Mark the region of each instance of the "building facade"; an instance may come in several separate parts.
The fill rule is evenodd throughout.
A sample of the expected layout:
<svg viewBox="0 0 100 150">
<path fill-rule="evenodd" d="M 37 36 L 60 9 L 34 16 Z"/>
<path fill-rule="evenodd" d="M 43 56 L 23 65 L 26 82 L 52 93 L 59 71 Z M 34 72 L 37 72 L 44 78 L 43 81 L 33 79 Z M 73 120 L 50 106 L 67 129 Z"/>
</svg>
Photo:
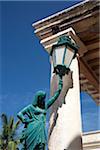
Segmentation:
<svg viewBox="0 0 100 150">
<path fill-rule="evenodd" d="M 55 150 L 55 148 L 58 150 L 83 150 L 81 149 L 87 150 L 91 149 L 92 150 L 100 148 L 98 136 L 99 136 L 100 132 L 90 133 L 84 134 L 82 135 L 81 123 L 80 102 L 80 91 L 85 91 L 92 96 L 92 97 L 98 106 L 100 104 L 99 97 L 99 56 L 99 1 L 86 0 L 74 6 L 57 13 L 51 16 L 41 20 L 33 24 L 33 26 L 35 29 L 35 34 L 39 37 L 40 42 L 49 54 L 52 46 L 52 45 L 56 44 L 59 37 L 63 35 L 68 35 L 76 42 L 79 47 L 78 55 L 76 59 L 74 59 L 71 65 L 71 69 L 73 72 L 73 88 L 68 87 L 71 81 L 70 76 L 65 76 L 63 80 L 64 84 L 63 89 L 61 95 L 57 101 L 51 108 L 50 122 L 49 133 L 49 150 Z M 51 61 L 51 95 L 53 95 L 57 87 L 57 79 L 53 73 L 53 69 L 52 60 Z"/>
</svg>

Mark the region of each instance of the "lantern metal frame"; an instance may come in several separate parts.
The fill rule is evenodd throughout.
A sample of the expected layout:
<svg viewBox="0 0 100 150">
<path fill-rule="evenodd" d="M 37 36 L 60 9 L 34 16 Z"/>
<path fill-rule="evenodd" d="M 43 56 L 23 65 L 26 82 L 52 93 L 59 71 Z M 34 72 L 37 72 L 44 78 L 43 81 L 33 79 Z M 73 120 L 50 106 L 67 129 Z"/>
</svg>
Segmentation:
<svg viewBox="0 0 100 150">
<path fill-rule="evenodd" d="M 59 38 L 59 39 L 57 43 L 58 44 L 53 45 L 51 50 L 50 55 L 52 56 L 54 49 L 56 48 L 64 45 L 65 47 L 64 53 L 62 61 L 62 64 L 60 64 L 54 65 L 54 61 L 53 63 L 54 67 L 54 73 L 61 75 L 59 76 L 64 76 L 66 73 L 67 75 L 70 70 L 70 68 L 69 68 L 71 63 L 74 58 L 75 58 L 78 51 L 78 47 L 75 42 L 74 42 L 71 40 L 73 39 L 68 36 L 62 36 L 60 37 Z M 66 52 L 68 47 L 72 49 L 74 53 L 74 54 L 68 67 L 67 65 L 66 67 L 66 64 L 64 64 L 65 56 L 66 56 Z"/>
</svg>

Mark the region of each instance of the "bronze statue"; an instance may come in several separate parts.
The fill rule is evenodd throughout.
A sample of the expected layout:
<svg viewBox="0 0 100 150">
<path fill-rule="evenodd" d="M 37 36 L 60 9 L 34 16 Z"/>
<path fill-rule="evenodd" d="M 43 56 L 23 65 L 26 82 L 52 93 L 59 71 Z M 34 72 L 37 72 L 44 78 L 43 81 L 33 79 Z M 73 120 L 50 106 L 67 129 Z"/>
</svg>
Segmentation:
<svg viewBox="0 0 100 150">
<path fill-rule="evenodd" d="M 25 149 L 28 150 L 45 150 L 46 142 L 47 141 L 46 138 L 45 128 L 46 118 L 46 114 L 49 107 L 56 101 L 59 96 L 62 89 L 63 84 L 62 79 L 59 75 L 59 83 L 58 88 L 53 97 L 52 97 L 46 102 L 45 103 L 46 93 L 43 91 L 38 91 L 35 96 L 33 103 L 29 105 L 19 112 L 17 116 L 21 120 L 24 125 L 25 123 L 25 127 L 22 133 L 21 142 L 25 141 Z"/>
</svg>

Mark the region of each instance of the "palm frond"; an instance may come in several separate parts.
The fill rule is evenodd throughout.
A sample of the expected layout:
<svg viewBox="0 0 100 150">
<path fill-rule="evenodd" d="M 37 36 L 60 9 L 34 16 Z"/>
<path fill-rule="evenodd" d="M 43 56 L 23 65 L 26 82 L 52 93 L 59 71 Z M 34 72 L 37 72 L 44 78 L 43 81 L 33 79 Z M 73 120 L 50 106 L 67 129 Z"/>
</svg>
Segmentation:
<svg viewBox="0 0 100 150">
<path fill-rule="evenodd" d="M 10 117 L 8 127 L 9 125 L 9 129 L 12 130 L 13 129 L 14 119 L 13 117 Z"/>
<path fill-rule="evenodd" d="M 3 126 L 7 125 L 8 123 L 7 115 L 3 113 L 1 116 L 1 121 L 2 119 Z"/>
<path fill-rule="evenodd" d="M 14 125 L 14 130 L 17 130 L 21 122 L 19 119 Z"/>
<path fill-rule="evenodd" d="M 1 116 L 2 124 L 3 126 L 2 125 L 3 129 L 2 127 L 2 132 L 0 134 L 0 148 L 3 150 L 7 149 L 8 150 L 16 150 L 16 148 L 15 148 L 19 143 L 20 142 L 18 138 L 19 138 L 17 132 L 16 132 L 19 126 L 20 122 L 19 120 L 15 123 L 14 124 L 14 119 L 15 118 L 11 117 L 10 118 L 8 121 L 6 114 L 2 114 Z M 2 149 L 1 146 L 1 142 L 2 144 Z"/>
</svg>

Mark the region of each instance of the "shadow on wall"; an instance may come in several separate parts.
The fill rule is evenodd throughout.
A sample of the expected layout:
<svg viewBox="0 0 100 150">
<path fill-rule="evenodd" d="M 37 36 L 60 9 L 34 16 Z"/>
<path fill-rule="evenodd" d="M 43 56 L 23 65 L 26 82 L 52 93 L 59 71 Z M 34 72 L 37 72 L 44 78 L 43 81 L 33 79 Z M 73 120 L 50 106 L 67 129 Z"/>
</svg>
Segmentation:
<svg viewBox="0 0 100 150">
<path fill-rule="evenodd" d="M 67 147 L 63 150 L 83 150 L 82 145 L 82 137 L 81 136 L 77 136 L 68 144 L 70 145 L 66 146 Z"/>
<path fill-rule="evenodd" d="M 67 145 L 65 149 L 61 149 L 64 150 L 83 150 L 82 145 L 82 137 L 81 136 L 77 136 L 69 143 L 68 147 Z M 49 149 L 48 148 L 48 150 L 49 150 Z"/>
<path fill-rule="evenodd" d="M 51 110 L 50 114 L 50 118 L 52 118 L 52 124 L 50 124 L 49 129 L 49 139 L 50 137 L 50 136 L 52 133 L 54 127 L 55 127 L 58 116 L 58 111 L 59 107 L 62 107 L 62 103 L 63 104 L 67 103 L 65 101 L 65 97 L 70 88 L 73 88 L 73 82 L 72 75 L 72 71 L 71 71 L 63 77 L 63 88 L 60 95 L 53 105 L 52 105 L 50 110 Z M 52 78 L 51 87 L 51 96 L 53 96 L 58 87 L 58 76 L 54 74 Z"/>
</svg>

